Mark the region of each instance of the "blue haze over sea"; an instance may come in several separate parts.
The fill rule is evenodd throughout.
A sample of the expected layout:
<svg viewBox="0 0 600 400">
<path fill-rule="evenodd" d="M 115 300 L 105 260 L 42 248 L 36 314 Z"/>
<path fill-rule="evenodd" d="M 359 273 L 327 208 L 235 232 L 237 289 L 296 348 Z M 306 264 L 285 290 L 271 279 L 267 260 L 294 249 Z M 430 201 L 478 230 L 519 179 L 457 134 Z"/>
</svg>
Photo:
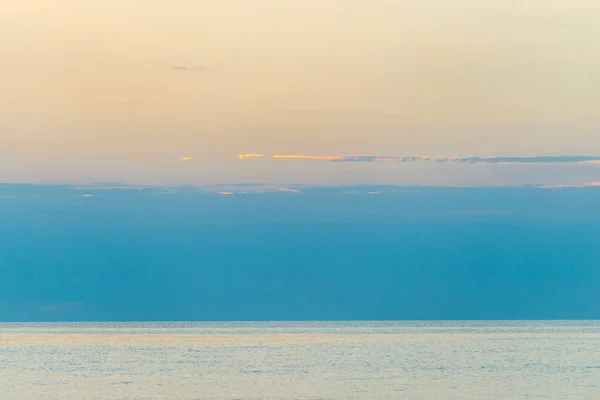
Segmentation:
<svg viewBox="0 0 600 400">
<path fill-rule="evenodd" d="M 129 188 L 112 184 L 103 188 L 42 185 L 0 185 L 0 321 L 98 321 L 373 320 L 600 319 L 600 187 L 553 189 L 523 187 L 511 188 L 369 187 L 300 188 L 300 193 L 269 191 L 257 185 L 253 194 L 219 195 L 215 190 L 250 191 L 246 188 L 206 189 L 190 187 L 166 188 Z"/>
</svg>

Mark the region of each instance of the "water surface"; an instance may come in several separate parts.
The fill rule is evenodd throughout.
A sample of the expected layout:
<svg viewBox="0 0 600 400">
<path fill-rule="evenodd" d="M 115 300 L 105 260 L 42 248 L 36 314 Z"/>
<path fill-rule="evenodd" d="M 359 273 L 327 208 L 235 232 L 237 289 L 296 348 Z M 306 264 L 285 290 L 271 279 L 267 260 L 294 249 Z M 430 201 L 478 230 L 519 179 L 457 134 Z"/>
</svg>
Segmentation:
<svg viewBox="0 0 600 400">
<path fill-rule="evenodd" d="M 600 321 L 556 321 L 526 322 L 483 321 L 479 322 L 299 322 L 277 323 L 146 323 L 0 324 L 0 392 L 6 400 L 55 399 L 79 400 L 86 399 L 341 399 L 598 399 L 600 394 Z"/>
</svg>

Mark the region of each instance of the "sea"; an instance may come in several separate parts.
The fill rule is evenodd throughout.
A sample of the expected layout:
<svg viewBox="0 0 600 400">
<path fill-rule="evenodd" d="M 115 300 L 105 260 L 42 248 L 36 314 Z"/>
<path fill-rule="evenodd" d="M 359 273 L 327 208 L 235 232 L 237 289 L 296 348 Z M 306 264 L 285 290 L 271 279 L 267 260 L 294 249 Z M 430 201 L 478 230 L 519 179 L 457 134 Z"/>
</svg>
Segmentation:
<svg viewBox="0 0 600 400">
<path fill-rule="evenodd" d="M 337 400 L 358 399 L 466 400 L 471 399 L 600 399 L 600 321 L 491 321 L 439 322 L 347 322 L 107 323 L 0 323 L 0 400 L 174 399 L 258 400 L 303 399 Z"/>
</svg>

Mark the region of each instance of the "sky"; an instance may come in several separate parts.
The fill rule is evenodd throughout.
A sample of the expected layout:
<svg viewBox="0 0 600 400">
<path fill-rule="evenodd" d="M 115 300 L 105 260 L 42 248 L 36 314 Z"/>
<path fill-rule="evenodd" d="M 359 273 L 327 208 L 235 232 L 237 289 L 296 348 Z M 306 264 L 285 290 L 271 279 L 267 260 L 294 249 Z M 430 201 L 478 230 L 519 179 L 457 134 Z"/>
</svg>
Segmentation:
<svg viewBox="0 0 600 400">
<path fill-rule="evenodd" d="M 600 139 L 597 106 L 600 101 L 600 55 L 594 50 L 599 32 L 600 3 L 593 0 L 424 0 L 420 1 L 362 0 L 167 0 L 5 0 L 0 7 L 0 36 L 10 39 L 0 41 L 0 182 L 61 183 L 121 182 L 146 185 L 244 183 L 260 182 L 332 185 L 367 184 L 482 185 L 583 185 L 600 181 L 600 163 L 485 163 L 462 165 L 433 163 L 361 162 L 329 163 L 316 159 L 239 159 L 238 154 L 296 155 L 344 157 L 356 155 L 383 157 L 479 157 L 600 156 Z"/>
<path fill-rule="evenodd" d="M 594 0 L 55 0 L 1 0 L 0 11 L 0 321 L 79 320 L 510 319 L 600 318 L 599 276 L 600 200 L 600 51 L 600 2 Z"/>
</svg>

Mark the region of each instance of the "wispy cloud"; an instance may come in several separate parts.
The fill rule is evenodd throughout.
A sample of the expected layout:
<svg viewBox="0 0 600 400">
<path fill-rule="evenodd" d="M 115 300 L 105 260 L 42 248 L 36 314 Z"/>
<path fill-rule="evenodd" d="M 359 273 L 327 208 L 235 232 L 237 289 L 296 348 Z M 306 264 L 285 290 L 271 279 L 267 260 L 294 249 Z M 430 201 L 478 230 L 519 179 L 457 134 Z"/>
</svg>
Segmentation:
<svg viewBox="0 0 600 400">
<path fill-rule="evenodd" d="M 385 161 L 408 162 L 425 162 L 446 163 L 450 162 L 468 164 L 546 164 L 557 163 L 561 164 L 584 163 L 596 163 L 600 164 L 600 156 L 572 156 L 568 155 L 554 156 L 505 157 L 507 156 L 481 157 L 441 156 L 389 156 L 367 155 L 349 155 L 345 156 L 325 155 L 277 155 L 255 154 L 239 154 L 238 157 L 241 160 L 264 158 L 278 160 L 292 160 L 296 159 L 311 160 L 318 160 L 334 162 L 374 162 Z"/>
<path fill-rule="evenodd" d="M 341 156 L 333 156 L 303 155 L 277 155 L 255 154 L 239 154 L 238 157 L 240 159 L 264 158 L 277 159 L 301 159 L 318 160 L 333 161 L 335 160 L 340 161 L 345 157 Z"/>
<path fill-rule="evenodd" d="M 187 156 L 183 157 L 181 157 L 180 160 L 183 161 L 189 161 L 193 160 L 193 157 Z"/>
<path fill-rule="evenodd" d="M 269 158 L 271 157 L 264 154 L 260 154 L 250 153 L 248 154 L 238 154 L 238 159 L 243 160 L 243 159 L 260 158 L 269 157 Z"/>
<path fill-rule="evenodd" d="M 587 182 L 579 184 L 567 184 L 549 185 L 545 185 L 539 186 L 540 188 L 545 189 L 551 189 L 572 188 L 583 188 L 596 187 L 600 187 L 600 181 L 594 181 L 592 182 Z"/>
<path fill-rule="evenodd" d="M 288 192 L 295 193 L 299 193 L 299 190 L 295 189 L 285 188 L 278 188 L 277 190 L 281 192 Z"/>
<path fill-rule="evenodd" d="M 274 155 L 270 158 L 277 159 L 304 159 L 321 160 L 325 160 L 334 161 L 341 160 L 342 158 L 338 156 L 325 156 L 303 155 Z"/>
<path fill-rule="evenodd" d="M 532 157 L 472 157 L 460 158 L 454 161 L 465 163 L 543 163 L 584 163 L 600 161 L 600 156 L 534 156 Z"/>
<path fill-rule="evenodd" d="M 180 71 L 202 71 L 206 69 L 206 67 L 202 65 L 190 66 L 176 65 L 172 67 L 173 70 Z"/>
</svg>

